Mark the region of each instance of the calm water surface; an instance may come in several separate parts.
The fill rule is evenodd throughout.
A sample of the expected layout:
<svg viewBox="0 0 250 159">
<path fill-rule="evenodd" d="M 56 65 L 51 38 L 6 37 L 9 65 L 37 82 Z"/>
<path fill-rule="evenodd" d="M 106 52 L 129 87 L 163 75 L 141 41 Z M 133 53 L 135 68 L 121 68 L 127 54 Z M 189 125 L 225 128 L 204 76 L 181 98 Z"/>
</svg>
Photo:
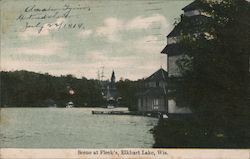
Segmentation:
<svg viewBox="0 0 250 159">
<path fill-rule="evenodd" d="M 130 116 L 124 115 L 120 116 L 116 115 L 92 115 L 91 110 L 103 110 L 99 108 L 26 108 L 1 108 L 0 137 L 0 147 L 3 148 L 137 148 L 150 148 L 154 143 L 153 135 L 148 131 L 151 129 L 157 124 L 157 119 L 153 118 L 136 116 Z"/>
</svg>

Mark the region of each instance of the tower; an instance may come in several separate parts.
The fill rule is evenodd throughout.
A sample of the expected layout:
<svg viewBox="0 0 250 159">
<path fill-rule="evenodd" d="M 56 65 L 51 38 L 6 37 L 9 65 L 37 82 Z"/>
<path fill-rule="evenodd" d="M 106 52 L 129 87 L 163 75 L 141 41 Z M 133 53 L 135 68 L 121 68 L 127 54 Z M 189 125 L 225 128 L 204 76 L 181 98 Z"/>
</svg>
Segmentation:
<svg viewBox="0 0 250 159">
<path fill-rule="evenodd" d="M 106 94 L 108 106 L 116 106 L 117 104 L 117 97 L 118 95 L 115 82 L 115 73 L 113 69 L 111 77 L 110 82 L 107 86 L 107 96 Z"/>
<path fill-rule="evenodd" d="M 182 80 L 182 76 L 181 71 L 177 65 L 178 61 L 179 60 L 183 57 L 185 50 L 179 45 L 181 40 L 186 37 L 195 37 L 200 34 L 202 34 L 207 31 L 202 32 L 198 32 L 196 31 L 198 30 L 194 28 L 199 28 L 203 25 L 207 25 L 207 23 L 211 20 L 210 15 L 209 15 L 201 9 L 202 4 L 203 6 L 203 1 L 207 1 L 205 0 L 194 0 L 193 2 L 181 9 L 184 11 L 182 18 L 181 16 L 181 20 L 167 36 L 167 43 L 166 47 L 162 50 L 161 54 L 167 54 L 167 58 L 168 78 L 168 108 L 172 107 L 173 108 L 177 106 L 178 101 L 176 101 L 176 93 L 178 86 Z M 183 27 L 184 28 L 192 24 L 192 29 L 190 29 L 188 33 L 184 31 Z"/>
<path fill-rule="evenodd" d="M 111 77 L 111 82 L 115 82 L 115 73 L 113 69 Z"/>
<path fill-rule="evenodd" d="M 113 69 L 111 77 L 110 88 L 112 89 L 116 89 L 115 84 L 115 73 Z"/>
</svg>

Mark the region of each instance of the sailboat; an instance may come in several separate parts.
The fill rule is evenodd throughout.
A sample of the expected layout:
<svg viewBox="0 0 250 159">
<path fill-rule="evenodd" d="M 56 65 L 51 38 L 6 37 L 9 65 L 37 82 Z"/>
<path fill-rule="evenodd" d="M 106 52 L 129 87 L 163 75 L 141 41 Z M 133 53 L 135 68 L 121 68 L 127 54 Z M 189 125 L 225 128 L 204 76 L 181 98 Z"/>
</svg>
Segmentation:
<svg viewBox="0 0 250 159">
<path fill-rule="evenodd" d="M 109 86 L 107 88 L 107 105 L 108 103 L 107 107 L 108 109 L 112 109 L 115 108 L 115 100 L 111 94 Z"/>
</svg>

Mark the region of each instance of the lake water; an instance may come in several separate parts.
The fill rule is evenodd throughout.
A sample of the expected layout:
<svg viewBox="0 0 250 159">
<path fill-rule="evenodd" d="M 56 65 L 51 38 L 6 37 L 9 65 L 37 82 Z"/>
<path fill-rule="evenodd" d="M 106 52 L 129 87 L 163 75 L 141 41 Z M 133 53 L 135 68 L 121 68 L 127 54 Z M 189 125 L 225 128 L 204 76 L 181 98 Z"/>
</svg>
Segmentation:
<svg viewBox="0 0 250 159">
<path fill-rule="evenodd" d="M 92 115 L 91 110 L 104 110 L 100 108 L 1 108 L 0 137 L 0 147 L 3 148 L 150 148 L 154 143 L 153 135 L 148 131 L 156 125 L 158 120 L 154 118 L 137 116 L 121 115 Z"/>
</svg>

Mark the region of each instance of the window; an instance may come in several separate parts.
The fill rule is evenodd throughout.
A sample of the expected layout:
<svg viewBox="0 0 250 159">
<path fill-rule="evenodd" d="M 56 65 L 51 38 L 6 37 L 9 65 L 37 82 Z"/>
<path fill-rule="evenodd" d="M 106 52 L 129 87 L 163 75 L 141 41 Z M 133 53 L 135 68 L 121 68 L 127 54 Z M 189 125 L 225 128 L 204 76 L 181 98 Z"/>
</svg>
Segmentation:
<svg viewBox="0 0 250 159">
<path fill-rule="evenodd" d="M 192 16 L 199 15 L 201 14 L 199 10 L 193 10 L 185 12 L 184 11 L 184 15 L 188 17 Z"/>
<path fill-rule="evenodd" d="M 156 83 L 154 82 L 150 82 L 148 83 L 149 87 L 156 87 Z"/>
<path fill-rule="evenodd" d="M 158 88 L 159 86 L 159 82 L 157 80 L 156 85 Z"/>
<path fill-rule="evenodd" d="M 160 105 L 159 104 L 159 99 L 154 99 L 153 101 L 153 105 L 156 106 Z"/>
<path fill-rule="evenodd" d="M 142 106 L 140 97 L 138 100 L 138 106 L 141 107 Z"/>
<path fill-rule="evenodd" d="M 169 37 L 167 38 L 167 42 L 170 46 L 170 44 L 175 44 L 179 42 L 180 40 L 180 38 L 178 37 Z"/>
<path fill-rule="evenodd" d="M 167 83 L 162 81 L 159 83 L 159 85 L 162 89 L 163 88 L 167 86 Z"/>
<path fill-rule="evenodd" d="M 158 110 L 158 106 L 153 106 L 153 110 Z"/>
</svg>

